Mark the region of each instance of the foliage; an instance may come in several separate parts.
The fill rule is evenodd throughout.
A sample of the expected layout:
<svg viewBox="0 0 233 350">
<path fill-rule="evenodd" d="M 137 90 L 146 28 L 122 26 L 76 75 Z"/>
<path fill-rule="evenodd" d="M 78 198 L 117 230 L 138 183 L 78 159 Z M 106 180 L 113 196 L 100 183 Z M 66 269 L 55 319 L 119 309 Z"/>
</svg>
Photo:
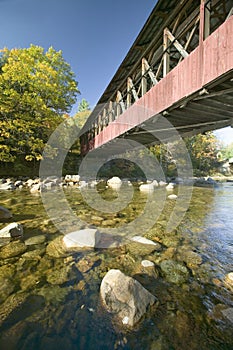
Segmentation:
<svg viewBox="0 0 233 350">
<path fill-rule="evenodd" d="M 24 159 L 29 161 L 36 160 L 40 160 L 44 145 L 55 128 L 62 120 L 63 113 L 68 113 L 75 102 L 78 91 L 77 84 L 70 66 L 63 58 L 61 51 L 55 51 L 51 46 L 46 53 L 42 47 L 32 45 L 28 48 L 20 48 L 10 50 L 6 48 L 1 50 L 0 61 L 0 152 L 0 162 L 12 162 L 23 155 Z"/>
<path fill-rule="evenodd" d="M 185 139 L 186 146 L 192 160 L 193 168 L 196 172 L 197 175 L 203 174 L 207 174 L 215 168 L 217 160 L 217 156 L 219 148 L 219 144 L 217 139 L 213 132 L 207 132 L 204 134 L 198 134 L 194 136 Z"/>
<path fill-rule="evenodd" d="M 222 146 L 220 150 L 221 154 L 221 158 L 224 160 L 225 159 L 229 159 L 233 157 L 233 142 L 225 146 Z"/>
<path fill-rule="evenodd" d="M 82 99 L 78 106 L 78 112 L 90 111 L 90 107 L 88 102 L 84 99 Z"/>
</svg>

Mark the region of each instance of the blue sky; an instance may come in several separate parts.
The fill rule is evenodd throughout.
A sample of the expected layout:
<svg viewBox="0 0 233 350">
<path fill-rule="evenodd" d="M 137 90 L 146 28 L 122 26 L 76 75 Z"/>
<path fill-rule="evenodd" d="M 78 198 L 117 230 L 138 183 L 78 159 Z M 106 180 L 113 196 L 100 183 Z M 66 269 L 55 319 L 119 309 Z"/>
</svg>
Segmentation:
<svg viewBox="0 0 233 350">
<path fill-rule="evenodd" d="M 47 48 L 52 46 L 57 50 L 62 50 L 64 58 L 71 66 L 76 76 L 81 94 L 78 98 L 78 103 L 83 97 L 94 107 L 134 41 L 156 3 L 156 0 L 84 0 L 0 0 L 0 48 L 6 47 L 10 49 L 14 47 L 28 47 L 33 44 Z M 223 140 L 229 142 L 233 141 L 233 128 L 223 134 Z M 73 107 L 73 112 L 77 111 L 77 106 Z"/>
</svg>

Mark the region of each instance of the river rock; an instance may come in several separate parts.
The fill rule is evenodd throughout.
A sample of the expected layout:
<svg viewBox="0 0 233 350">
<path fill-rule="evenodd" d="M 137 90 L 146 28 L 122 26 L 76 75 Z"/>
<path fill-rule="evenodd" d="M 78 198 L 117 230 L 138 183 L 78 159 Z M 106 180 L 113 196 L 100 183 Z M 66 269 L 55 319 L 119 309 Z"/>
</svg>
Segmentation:
<svg viewBox="0 0 233 350">
<path fill-rule="evenodd" d="M 1 238 L 14 237 L 19 237 L 23 235 L 23 226 L 20 224 L 16 223 L 12 223 L 8 225 L 7 226 L 0 230 L 0 236 Z"/>
<path fill-rule="evenodd" d="M 0 190 L 14 190 L 15 188 L 14 184 L 13 183 L 9 183 L 8 182 L 0 184 Z"/>
<path fill-rule="evenodd" d="M 165 277 L 168 282 L 174 283 L 179 285 L 187 281 L 189 274 L 188 270 L 184 265 L 173 260 L 172 260 L 168 259 L 170 260 L 165 260 L 161 262 L 160 267 Z"/>
<path fill-rule="evenodd" d="M 33 245 L 42 244 L 46 241 L 46 237 L 43 235 L 39 235 L 35 236 L 28 238 L 25 242 L 26 245 Z"/>
<path fill-rule="evenodd" d="M 0 303 L 2 303 L 13 291 L 15 287 L 13 281 L 7 278 L 0 278 Z"/>
<path fill-rule="evenodd" d="M 177 199 L 177 195 L 173 194 L 169 194 L 171 195 L 168 195 L 168 199 L 172 200 L 176 200 Z"/>
<path fill-rule="evenodd" d="M 155 187 L 153 183 L 148 183 L 150 184 L 143 184 L 139 186 L 139 190 L 142 192 L 146 192 L 145 193 L 149 192 L 153 192 Z"/>
<path fill-rule="evenodd" d="M 145 255 L 150 254 L 155 251 L 161 251 L 161 245 L 157 242 L 155 242 L 144 237 L 140 236 L 135 236 L 131 238 L 131 242 L 127 244 L 127 248 L 130 253 L 134 255 L 141 255 L 141 256 Z"/>
<path fill-rule="evenodd" d="M 152 305 L 156 302 L 156 298 L 142 286 L 139 282 L 132 278 L 123 274 L 120 270 L 112 269 L 106 274 L 101 283 L 100 290 L 100 294 L 104 304 L 108 311 L 112 312 L 120 319 L 122 323 L 126 325 L 133 326 L 140 320 L 142 316 L 146 313 L 148 306 Z"/>
<path fill-rule="evenodd" d="M 4 246 L 0 248 L 0 259 L 5 259 L 15 257 L 19 255 L 24 253 L 27 249 L 26 245 L 24 243 L 17 241 L 13 241 Z"/>
<path fill-rule="evenodd" d="M 187 265 L 188 267 L 192 269 L 192 268 L 196 268 L 200 265 L 202 264 L 202 258 L 198 253 L 191 251 L 187 251 L 183 253 L 183 260 Z"/>
<path fill-rule="evenodd" d="M 228 273 L 225 277 L 224 281 L 225 285 L 233 291 L 233 272 L 229 272 L 231 273 Z"/>
<path fill-rule="evenodd" d="M 113 189 L 117 189 L 116 190 L 120 188 L 122 184 L 122 180 L 118 177 L 114 177 L 110 178 L 107 182 L 107 185 Z"/>
<path fill-rule="evenodd" d="M 146 268 L 148 267 L 151 268 L 149 267 L 153 267 L 156 265 L 154 263 L 148 260 L 142 260 L 141 263 L 142 266 Z"/>
<path fill-rule="evenodd" d="M 65 235 L 63 239 L 63 243 L 65 244 L 66 248 L 71 249 L 69 248 L 89 247 L 93 248 L 97 246 L 101 238 L 101 234 L 98 230 L 94 229 L 87 228 L 82 230 L 72 232 Z"/>
<path fill-rule="evenodd" d="M 12 214 L 11 213 L 7 208 L 0 206 L 0 219 L 8 219 L 12 218 Z"/>
</svg>

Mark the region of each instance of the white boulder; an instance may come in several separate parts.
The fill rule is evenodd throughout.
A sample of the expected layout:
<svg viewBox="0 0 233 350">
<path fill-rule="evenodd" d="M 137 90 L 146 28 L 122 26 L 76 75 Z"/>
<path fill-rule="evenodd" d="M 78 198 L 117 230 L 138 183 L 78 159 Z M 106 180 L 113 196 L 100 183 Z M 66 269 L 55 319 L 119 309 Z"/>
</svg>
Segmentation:
<svg viewBox="0 0 233 350">
<path fill-rule="evenodd" d="M 122 324 L 130 326 L 134 326 L 141 318 L 146 312 L 149 306 L 154 304 L 156 300 L 155 296 L 145 289 L 139 282 L 132 278 L 123 274 L 120 270 L 112 269 L 107 272 L 101 283 L 100 290 L 100 294 L 104 304 L 108 311 L 112 312 L 121 320 Z"/>
<path fill-rule="evenodd" d="M 67 249 L 88 247 L 92 247 L 92 248 L 96 247 L 101 238 L 101 234 L 98 230 L 94 229 L 87 228 L 82 230 L 76 231 L 66 234 L 63 238 L 63 242 L 65 246 Z"/>
</svg>

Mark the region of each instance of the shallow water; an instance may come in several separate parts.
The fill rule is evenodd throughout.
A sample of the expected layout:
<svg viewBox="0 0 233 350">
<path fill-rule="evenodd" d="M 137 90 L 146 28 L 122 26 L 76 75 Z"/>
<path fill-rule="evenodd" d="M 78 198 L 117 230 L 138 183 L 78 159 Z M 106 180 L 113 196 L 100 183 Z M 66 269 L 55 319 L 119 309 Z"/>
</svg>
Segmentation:
<svg viewBox="0 0 233 350">
<path fill-rule="evenodd" d="M 165 194 L 158 191 L 154 197 L 150 199 L 150 208 L 158 212 L 158 219 L 148 217 L 137 224 L 141 234 L 161 244 L 161 251 L 149 253 L 137 247 L 132 247 L 123 241 L 121 246 L 108 249 L 102 248 L 65 255 L 60 252 L 53 254 L 57 246 L 51 246 L 51 242 L 62 234 L 55 226 L 44 210 L 40 196 L 30 194 L 27 190 L 8 192 L 1 192 L 1 204 L 11 210 L 14 218 L 7 222 L 17 221 L 24 225 L 24 236 L 21 242 L 1 240 L 0 259 L 0 349 L 40 350 L 55 349 L 140 349 L 159 350 L 176 349 L 182 350 L 191 349 L 212 350 L 233 348 L 232 331 L 232 321 L 222 311 L 233 307 L 233 294 L 224 284 L 224 276 L 233 269 L 232 262 L 233 238 L 233 186 L 229 182 L 216 188 L 194 188 L 191 203 L 180 225 L 170 232 L 166 232 L 166 225 L 174 207 L 174 201 L 167 200 L 164 206 L 159 204 Z M 108 313 L 104 310 L 99 298 L 99 289 L 101 280 L 110 268 L 116 268 L 133 277 L 158 298 L 159 304 L 151 308 L 142 320 L 133 329 L 125 329 Z M 142 214 L 148 197 L 139 192 L 136 185 L 134 194 L 127 207 L 112 213 L 103 213 L 88 206 L 82 198 L 80 191 L 75 188 L 66 189 L 65 194 L 70 206 L 82 221 L 81 227 L 88 225 L 98 226 L 99 230 L 117 228 L 118 233 L 128 229 L 129 223 Z M 161 262 L 168 259 L 184 264 L 188 269 L 188 277 L 179 283 L 172 282 L 164 274 L 160 266 Z M 104 183 L 98 187 L 100 195 L 111 203 L 117 196 L 117 192 L 107 189 Z M 156 265 L 156 273 L 152 275 L 140 267 L 143 259 L 152 260 Z M 68 215 L 64 208 L 64 213 L 58 215 L 64 230 L 72 231 L 72 224 L 65 221 Z M 20 244 L 21 253 L 12 256 L 11 244 Z M 187 259 L 191 252 L 196 254 L 197 261 Z M 28 239 L 39 236 L 40 239 L 32 245 Z M 127 187 L 124 187 L 124 197 L 128 196 Z M 143 231 L 148 225 L 152 226 L 147 232 Z M 1 223 L 0 228 L 4 227 L 7 223 Z M 10 247 L 6 253 L 5 247 Z M 58 218 L 53 219 L 58 222 Z"/>
</svg>

